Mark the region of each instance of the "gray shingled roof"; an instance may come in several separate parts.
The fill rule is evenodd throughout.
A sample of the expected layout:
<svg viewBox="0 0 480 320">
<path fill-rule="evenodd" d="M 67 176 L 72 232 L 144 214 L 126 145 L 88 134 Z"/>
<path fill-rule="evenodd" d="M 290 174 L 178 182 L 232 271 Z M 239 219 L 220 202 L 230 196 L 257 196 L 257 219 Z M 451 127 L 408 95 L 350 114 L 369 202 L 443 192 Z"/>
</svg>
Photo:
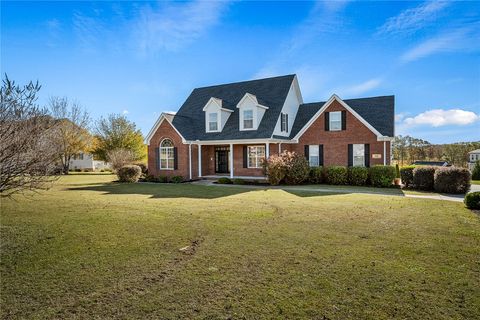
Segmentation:
<svg viewBox="0 0 480 320">
<path fill-rule="evenodd" d="M 173 124 L 186 140 L 220 140 L 270 138 L 273 132 L 280 113 L 295 75 L 283 76 L 221 85 L 199 88 L 194 89 L 177 113 L 173 119 Z M 239 110 L 236 106 L 246 93 L 255 95 L 259 103 L 270 108 L 265 113 L 257 130 L 251 131 L 239 131 Z M 222 105 L 223 107 L 234 111 L 228 119 L 222 131 L 218 133 L 209 133 L 205 132 L 205 114 L 203 108 L 211 97 L 222 99 Z"/>
<path fill-rule="evenodd" d="M 350 99 L 342 100 L 383 135 L 393 137 L 394 135 L 394 96 L 381 96 L 377 97 L 373 97 L 356 99 Z M 300 105 L 291 133 L 290 137 L 293 138 L 326 102 L 314 102 Z"/>
</svg>

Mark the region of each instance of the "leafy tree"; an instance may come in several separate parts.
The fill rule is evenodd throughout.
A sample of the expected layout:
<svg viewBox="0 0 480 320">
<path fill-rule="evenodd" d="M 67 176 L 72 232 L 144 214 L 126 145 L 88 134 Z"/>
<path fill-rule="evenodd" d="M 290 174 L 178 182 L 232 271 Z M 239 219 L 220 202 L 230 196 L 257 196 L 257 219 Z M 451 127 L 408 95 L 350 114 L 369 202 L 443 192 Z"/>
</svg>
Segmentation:
<svg viewBox="0 0 480 320">
<path fill-rule="evenodd" d="M 133 161 L 143 161 L 146 157 L 146 150 L 143 142 L 144 140 L 140 130 L 136 129 L 136 125 L 132 122 L 128 121 L 125 116 L 117 114 L 111 114 L 106 118 L 102 118 L 97 122 L 96 131 L 96 145 L 93 152 L 98 158 L 104 161 L 108 161 L 108 152 L 119 149 L 128 150 L 132 152 L 133 156 Z"/>
<path fill-rule="evenodd" d="M 21 193 L 27 190 L 46 189 L 54 179 L 54 175 L 57 173 L 56 158 L 56 151 L 51 142 L 52 130 L 54 123 L 48 114 L 48 110 L 40 107 L 36 104 L 38 91 L 42 87 L 37 83 L 31 82 L 27 85 L 21 86 L 12 81 L 5 74 L 0 92 L 0 196 L 11 196 L 16 193 Z"/>
<path fill-rule="evenodd" d="M 56 133 L 54 136 L 54 142 L 58 152 L 58 157 L 62 165 L 64 175 L 68 173 L 71 158 L 76 154 L 87 151 L 92 141 L 92 138 L 87 128 L 90 120 L 89 115 L 79 104 L 69 102 L 67 98 L 63 97 L 52 97 L 49 103 L 52 116 L 56 119 L 54 129 Z"/>
<path fill-rule="evenodd" d="M 477 161 L 476 161 L 475 165 L 472 171 L 472 180 L 480 180 L 480 160 L 479 160 Z"/>
</svg>

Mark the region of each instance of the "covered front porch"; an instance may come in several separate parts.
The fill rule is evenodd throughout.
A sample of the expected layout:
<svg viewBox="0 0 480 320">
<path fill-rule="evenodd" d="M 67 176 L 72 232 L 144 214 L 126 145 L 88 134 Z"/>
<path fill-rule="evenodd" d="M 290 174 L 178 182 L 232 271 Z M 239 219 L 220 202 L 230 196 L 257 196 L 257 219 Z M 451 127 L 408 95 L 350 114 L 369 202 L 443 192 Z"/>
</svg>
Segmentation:
<svg viewBox="0 0 480 320">
<path fill-rule="evenodd" d="M 217 179 L 223 177 L 228 177 L 232 179 L 238 178 L 256 180 L 260 180 L 265 179 L 262 167 L 263 160 L 274 154 L 278 154 L 282 149 L 281 143 L 272 143 L 268 141 L 244 141 L 235 143 L 197 143 L 198 154 L 196 158 L 198 159 L 198 178 Z"/>
</svg>

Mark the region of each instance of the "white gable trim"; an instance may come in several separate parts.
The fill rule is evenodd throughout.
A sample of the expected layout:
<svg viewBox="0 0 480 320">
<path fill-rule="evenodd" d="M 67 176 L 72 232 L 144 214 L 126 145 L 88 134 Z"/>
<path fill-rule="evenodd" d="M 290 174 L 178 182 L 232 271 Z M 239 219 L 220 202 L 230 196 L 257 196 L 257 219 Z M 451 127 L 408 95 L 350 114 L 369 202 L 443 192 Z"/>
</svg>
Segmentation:
<svg viewBox="0 0 480 320">
<path fill-rule="evenodd" d="M 243 102 L 244 100 L 248 98 L 252 100 L 256 105 L 256 106 L 264 109 L 266 110 L 270 109 L 268 107 L 263 105 L 259 104 L 257 99 L 256 96 L 247 92 L 237 104 L 236 108 L 240 108 L 240 106 Z"/>
<path fill-rule="evenodd" d="M 221 99 L 213 97 L 211 97 L 208 102 L 207 102 L 202 110 L 205 111 L 206 111 L 206 109 L 211 102 L 215 103 L 221 111 L 224 111 L 232 113 L 235 111 L 229 109 L 223 108 L 222 105 L 223 103 Z"/>
<path fill-rule="evenodd" d="M 385 139 L 385 137 L 369 123 L 349 106 L 340 98 L 334 93 L 330 98 L 320 109 L 307 123 L 297 134 L 293 139 L 298 140 L 305 132 L 319 117 L 333 102 L 334 100 L 338 101 L 341 105 L 351 113 L 363 124 L 371 131 L 377 136 L 377 140 L 380 139 Z"/>
<path fill-rule="evenodd" d="M 150 131 L 147 135 L 145 139 L 145 143 L 148 145 L 150 145 L 150 141 L 151 139 L 158 129 L 163 122 L 163 121 L 167 121 L 177 133 L 181 138 L 183 143 L 187 142 L 186 141 L 185 139 L 180 133 L 173 125 L 171 121 L 165 116 L 167 115 L 166 113 L 162 113 L 159 117 Z"/>
</svg>

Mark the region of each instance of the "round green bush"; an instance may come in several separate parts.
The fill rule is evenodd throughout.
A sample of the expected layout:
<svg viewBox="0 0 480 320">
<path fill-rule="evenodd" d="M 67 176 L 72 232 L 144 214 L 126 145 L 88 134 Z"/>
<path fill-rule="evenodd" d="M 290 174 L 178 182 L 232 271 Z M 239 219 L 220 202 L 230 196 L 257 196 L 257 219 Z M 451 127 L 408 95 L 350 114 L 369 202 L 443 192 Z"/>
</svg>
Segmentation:
<svg viewBox="0 0 480 320">
<path fill-rule="evenodd" d="M 324 177 L 323 171 L 323 167 L 319 166 L 321 167 L 312 167 L 310 168 L 309 177 L 309 183 L 315 184 L 319 184 L 323 183 Z"/>
<path fill-rule="evenodd" d="M 406 166 L 401 168 L 400 169 L 400 177 L 402 181 L 402 182 L 406 187 L 410 187 L 413 186 L 413 171 L 415 168 L 415 166 Z"/>
<path fill-rule="evenodd" d="M 156 180 L 157 182 L 162 183 L 168 183 L 168 176 L 158 176 Z"/>
<path fill-rule="evenodd" d="M 436 169 L 434 176 L 434 190 L 437 192 L 459 194 L 468 192 L 470 188 L 471 175 L 469 170 L 464 168 L 450 167 Z"/>
<path fill-rule="evenodd" d="M 118 170 L 117 172 L 117 176 L 118 176 L 120 182 L 137 182 L 142 174 L 141 169 L 139 166 L 135 165 L 126 165 Z"/>
<path fill-rule="evenodd" d="M 184 180 L 183 176 L 172 176 L 170 180 L 173 183 L 182 183 Z"/>
<path fill-rule="evenodd" d="M 415 189 L 430 191 L 434 189 L 434 178 L 436 167 L 420 166 L 416 167 L 413 171 L 413 182 Z"/>
<path fill-rule="evenodd" d="M 326 168 L 325 174 L 327 183 L 334 185 L 343 185 L 347 184 L 348 178 L 347 172 L 347 168 L 342 166 L 330 166 Z"/>
<path fill-rule="evenodd" d="M 375 166 L 374 166 L 369 169 L 369 173 L 370 183 L 375 187 L 390 187 L 395 177 L 395 169 L 393 166 L 385 165 L 387 166 L 381 165 L 377 165 Z"/>
<path fill-rule="evenodd" d="M 480 209 L 480 192 L 470 192 L 465 196 L 464 203 L 468 209 Z"/>
<path fill-rule="evenodd" d="M 226 177 L 222 177 L 218 179 L 217 182 L 219 184 L 232 184 L 232 180 L 230 178 Z"/>
<path fill-rule="evenodd" d="M 358 186 L 362 186 L 366 185 L 369 173 L 368 168 L 364 167 L 349 167 L 348 170 L 348 184 L 351 185 Z"/>
</svg>

